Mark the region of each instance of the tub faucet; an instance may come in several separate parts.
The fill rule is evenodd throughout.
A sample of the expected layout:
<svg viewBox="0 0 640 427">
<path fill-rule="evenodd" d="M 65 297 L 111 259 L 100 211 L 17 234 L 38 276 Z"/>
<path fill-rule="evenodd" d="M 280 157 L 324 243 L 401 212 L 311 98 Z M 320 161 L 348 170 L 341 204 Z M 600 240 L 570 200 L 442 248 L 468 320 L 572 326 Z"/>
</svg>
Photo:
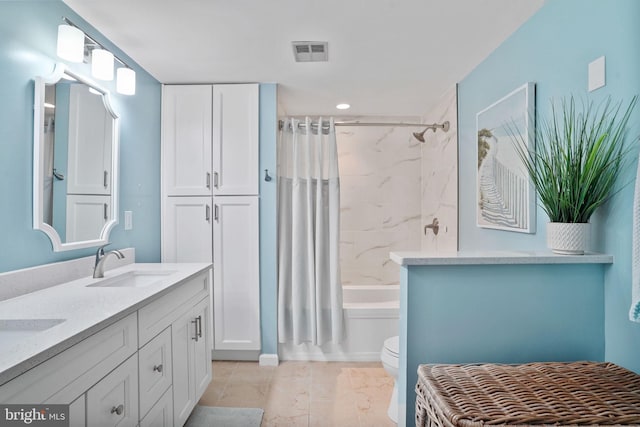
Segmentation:
<svg viewBox="0 0 640 427">
<path fill-rule="evenodd" d="M 433 233 L 437 236 L 439 231 L 439 222 L 437 218 L 434 218 L 432 223 L 424 226 L 424 232 L 425 236 L 427 233 L 427 229 L 432 229 Z"/>
<path fill-rule="evenodd" d="M 93 278 L 104 278 L 104 264 L 107 259 L 110 255 L 115 255 L 119 259 L 125 258 L 124 254 L 118 250 L 113 250 L 105 253 L 104 248 L 110 244 L 106 244 L 98 248 L 96 252 L 95 264 L 94 269 Z"/>
</svg>

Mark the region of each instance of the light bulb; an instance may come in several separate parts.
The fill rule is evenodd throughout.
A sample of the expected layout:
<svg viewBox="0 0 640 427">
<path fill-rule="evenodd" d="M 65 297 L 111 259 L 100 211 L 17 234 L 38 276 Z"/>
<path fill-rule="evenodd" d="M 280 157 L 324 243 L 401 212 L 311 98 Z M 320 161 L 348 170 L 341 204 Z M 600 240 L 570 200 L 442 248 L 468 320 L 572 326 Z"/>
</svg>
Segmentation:
<svg viewBox="0 0 640 427">
<path fill-rule="evenodd" d="M 113 80 L 114 58 L 113 54 L 106 50 L 97 48 L 92 50 L 92 74 L 94 78 L 101 80 L 109 81 Z"/>
<path fill-rule="evenodd" d="M 58 26 L 57 49 L 57 55 L 61 58 L 73 62 L 79 63 L 83 62 L 84 54 L 84 33 L 79 29 L 70 25 L 62 24 Z"/>
<path fill-rule="evenodd" d="M 136 76 L 135 71 L 129 68 L 125 67 L 117 68 L 117 74 L 116 89 L 118 93 L 125 95 L 134 95 L 136 88 Z"/>
</svg>

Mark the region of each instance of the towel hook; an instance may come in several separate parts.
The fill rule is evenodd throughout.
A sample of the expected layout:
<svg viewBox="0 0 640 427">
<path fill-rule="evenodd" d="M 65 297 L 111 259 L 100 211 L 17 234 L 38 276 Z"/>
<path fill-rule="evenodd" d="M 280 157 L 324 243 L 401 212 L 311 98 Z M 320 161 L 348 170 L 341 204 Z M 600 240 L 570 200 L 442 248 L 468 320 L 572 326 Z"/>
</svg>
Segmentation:
<svg viewBox="0 0 640 427">
<path fill-rule="evenodd" d="M 272 179 L 272 178 L 269 174 L 269 173 L 268 169 L 265 169 L 265 174 L 264 179 L 266 182 L 270 182 Z"/>
</svg>

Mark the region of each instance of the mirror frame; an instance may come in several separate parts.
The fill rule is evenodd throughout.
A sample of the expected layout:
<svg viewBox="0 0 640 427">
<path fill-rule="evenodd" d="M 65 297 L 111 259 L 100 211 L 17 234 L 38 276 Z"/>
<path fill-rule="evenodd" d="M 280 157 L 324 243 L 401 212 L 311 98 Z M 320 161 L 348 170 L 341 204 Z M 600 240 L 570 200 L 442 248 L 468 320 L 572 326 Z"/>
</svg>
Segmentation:
<svg viewBox="0 0 640 427">
<path fill-rule="evenodd" d="M 101 246 L 108 243 L 109 233 L 118 222 L 119 200 L 119 188 L 118 184 L 119 178 L 119 117 L 111 107 L 110 92 L 91 80 L 68 69 L 63 64 L 57 63 L 51 75 L 44 77 L 39 76 L 35 77 L 34 98 L 34 126 L 33 149 L 33 228 L 43 232 L 50 238 L 54 252 Z M 101 93 L 105 109 L 113 117 L 112 138 L 111 209 L 111 219 L 103 226 L 100 235 L 97 239 L 64 243 L 55 228 L 44 222 L 44 157 L 44 130 L 42 125 L 44 118 L 45 85 L 57 83 L 62 77 L 64 73 Z"/>
</svg>

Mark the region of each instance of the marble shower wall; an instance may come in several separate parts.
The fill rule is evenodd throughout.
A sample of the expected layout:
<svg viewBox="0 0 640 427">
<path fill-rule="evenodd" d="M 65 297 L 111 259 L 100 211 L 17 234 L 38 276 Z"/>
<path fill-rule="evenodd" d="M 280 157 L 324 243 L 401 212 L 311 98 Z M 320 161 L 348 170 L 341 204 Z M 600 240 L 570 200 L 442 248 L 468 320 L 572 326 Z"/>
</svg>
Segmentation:
<svg viewBox="0 0 640 427">
<path fill-rule="evenodd" d="M 422 146 L 422 209 L 421 250 L 430 253 L 447 253 L 456 252 L 458 247 L 458 177 L 457 102 L 457 88 L 455 85 L 445 93 L 438 104 L 425 118 L 426 123 L 442 123 L 449 120 L 450 128 L 446 133 L 439 130 L 434 133 L 428 130 L 425 136 L 425 142 Z M 424 233 L 424 225 L 433 223 L 434 218 L 438 218 L 439 228 L 437 236 L 430 228 Z"/>
<path fill-rule="evenodd" d="M 421 144 L 411 135 L 416 129 L 404 127 L 345 127 L 336 127 L 341 187 L 341 225 L 340 248 L 342 285 L 377 285 L 398 284 L 400 275 L 399 266 L 389 260 L 389 252 L 399 250 L 419 250 L 421 246 L 421 217 L 422 213 L 421 196 Z M 420 122 L 418 117 L 362 117 L 355 120 L 389 122 Z"/>
</svg>

